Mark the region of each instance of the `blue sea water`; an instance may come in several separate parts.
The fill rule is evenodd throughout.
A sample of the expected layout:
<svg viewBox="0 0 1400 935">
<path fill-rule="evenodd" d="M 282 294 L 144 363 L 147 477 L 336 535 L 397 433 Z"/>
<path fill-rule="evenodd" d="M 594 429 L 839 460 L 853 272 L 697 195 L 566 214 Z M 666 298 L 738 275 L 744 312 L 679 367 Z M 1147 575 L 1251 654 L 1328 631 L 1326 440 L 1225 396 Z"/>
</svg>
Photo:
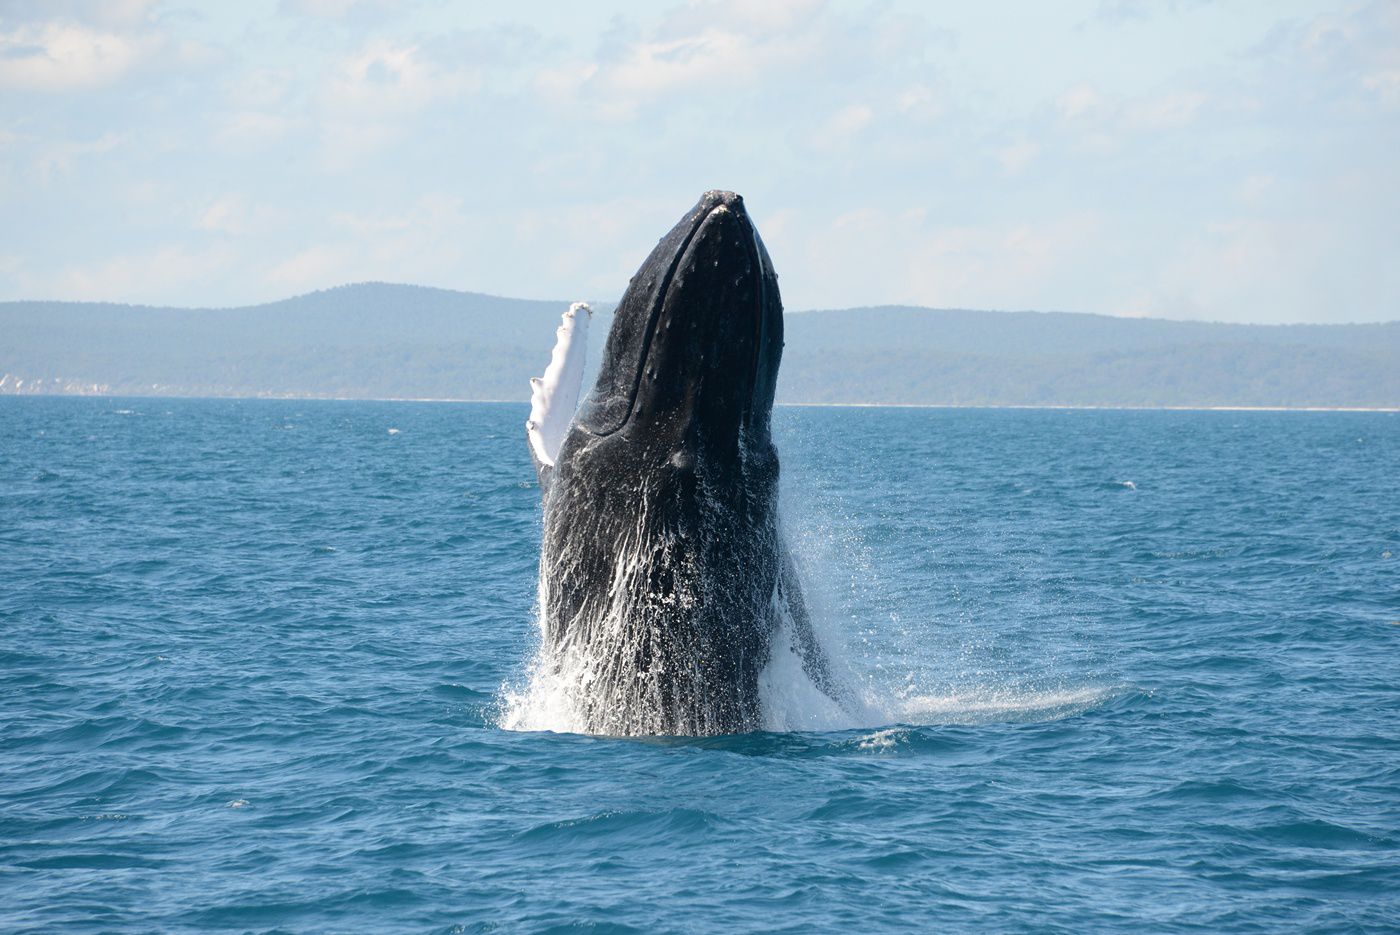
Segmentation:
<svg viewBox="0 0 1400 935">
<path fill-rule="evenodd" d="M 539 498 L 523 440 L 524 405 L 0 397 L 0 930 L 7 932 L 1159 932 L 1396 931 L 1400 906 L 1400 415 L 1360 413 L 779 409 L 775 422 L 784 463 L 785 515 L 826 640 L 870 709 L 864 721 L 720 738 L 615 739 L 499 726 L 530 700 L 519 693 L 534 642 Z"/>
</svg>

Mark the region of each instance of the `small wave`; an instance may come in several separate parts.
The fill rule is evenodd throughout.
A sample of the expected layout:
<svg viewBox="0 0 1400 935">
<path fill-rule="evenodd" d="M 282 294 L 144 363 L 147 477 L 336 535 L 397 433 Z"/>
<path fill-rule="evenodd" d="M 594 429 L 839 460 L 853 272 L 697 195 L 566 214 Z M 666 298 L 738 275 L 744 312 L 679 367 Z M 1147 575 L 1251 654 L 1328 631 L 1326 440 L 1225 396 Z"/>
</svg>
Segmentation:
<svg viewBox="0 0 1400 935">
<path fill-rule="evenodd" d="M 895 728 L 887 728 L 878 731 L 857 741 L 857 749 L 864 751 L 886 751 L 894 748 L 907 737 L 907 731 Z"/>
<path fill-rule="evenodd" d="M 1301 848 L 1338 849 L 1373 848 L 1386 847 L 1393 843 L 1392 839 L 1370 831 L 1315 818 L 1301 818 L 1297 820 L 1274 823 L 1246 830 L 1249 836 L 1269 843 Z"/>
<path fill-rule="evenodd" d="M 676 835 L 702 831 L 714 827 L 719 820 L 710 812 L 687 808 L 672 808 L 663 810 L 623 810 L 611 809 L 587 816 L 541 823 L 519 833 L 514 837 L 519 843 L 540 842 L 553 846 L 566 842 L 576 846 L 584 840 L 622 836 L 629 837 L 641 831 L 662 835 Z"/>
</svg>

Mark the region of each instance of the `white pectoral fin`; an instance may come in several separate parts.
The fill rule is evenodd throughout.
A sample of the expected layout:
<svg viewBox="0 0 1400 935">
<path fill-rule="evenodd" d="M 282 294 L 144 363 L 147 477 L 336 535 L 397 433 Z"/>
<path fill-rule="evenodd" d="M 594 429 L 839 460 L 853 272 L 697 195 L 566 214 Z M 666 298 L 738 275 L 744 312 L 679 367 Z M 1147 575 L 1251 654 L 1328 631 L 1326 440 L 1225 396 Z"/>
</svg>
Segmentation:
<svg viewBox="0 0 1400 935">
<path fill-rule="evenodd" d="M 526 424 L 529 447 L 542 481 L 546 470 L 554 465 L 579 402 L 584 368 L 588 325 L 591 318 L 591 309 L 585 302 L 573 303 L 563 314 L 549 364 L 541 377 L 531 377 L 531 411 Z"/>
</svg>

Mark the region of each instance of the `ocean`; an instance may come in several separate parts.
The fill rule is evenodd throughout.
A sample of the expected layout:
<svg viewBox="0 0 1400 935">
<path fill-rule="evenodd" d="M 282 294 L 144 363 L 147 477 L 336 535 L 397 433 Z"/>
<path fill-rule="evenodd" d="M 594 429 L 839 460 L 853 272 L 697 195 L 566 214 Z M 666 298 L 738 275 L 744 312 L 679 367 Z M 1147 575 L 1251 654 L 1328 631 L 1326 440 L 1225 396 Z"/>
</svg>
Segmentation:
<svg viewBox="0 0 1400 935">
<path fill-rule="evenodd" d="M 1400 414 L 1342 413 L 778 408 L 786 524 L 825 643 L 864 708 L 840 715 L 808 706 L 792 672 L 769 673 L 771 731 L 729 737 L 620 739 L 567 733 L 523 691 L 536 640 L 539 497 L 523 436 L 524 404 L 1 397 L 0 415 L 0 932 L 640 932 L 1386 932 L 1400 928 Z"/>
</svg>

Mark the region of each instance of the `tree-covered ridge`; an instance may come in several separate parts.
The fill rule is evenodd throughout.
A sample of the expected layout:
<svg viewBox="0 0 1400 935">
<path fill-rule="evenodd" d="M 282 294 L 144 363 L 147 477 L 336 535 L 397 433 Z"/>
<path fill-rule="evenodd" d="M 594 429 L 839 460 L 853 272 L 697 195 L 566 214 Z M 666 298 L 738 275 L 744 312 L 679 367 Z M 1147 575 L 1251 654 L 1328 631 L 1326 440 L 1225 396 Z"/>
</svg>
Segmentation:
<svg viewBox="0 0 1400 935">
<path fill-rule="evenodd" d="M 994 405 L 1400 407 L 1400 324 L 1263 326 L 1119 318 L 1082 314 L 877 307 L 788 314 L 779 398 L 787 402 Z M 271 396 L 528 400 L 528 379 L 547 363 L 555 326 L 568 301 L 529 301 L 413 286 L 368 283 L 335 288 L 264 305 L 221 309 L 180 309 L 98 303 L 0 302 L 0 393 L 44 392 L 130 395 Z M 590 332 L 590 359 L 595 365 L 610 320 L 603 305 Z"/>
</svg>

